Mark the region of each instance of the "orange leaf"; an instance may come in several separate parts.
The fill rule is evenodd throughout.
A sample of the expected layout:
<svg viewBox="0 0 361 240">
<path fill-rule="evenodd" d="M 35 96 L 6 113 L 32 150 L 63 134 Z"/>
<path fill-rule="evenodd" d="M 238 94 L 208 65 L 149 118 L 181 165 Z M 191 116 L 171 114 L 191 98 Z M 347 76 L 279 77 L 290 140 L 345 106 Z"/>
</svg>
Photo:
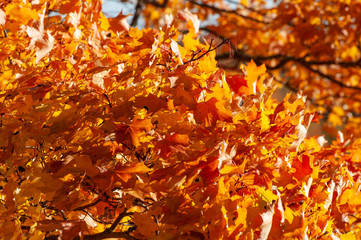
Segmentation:
<svg viewBox="0 0 361 240">
<path fill-rule="evenodd" d="M 115 32 L 129 31 L 130 26 L 127 21 L 126 18 L 130 15 L 123 15 L 121 11 L 115 18 L 110 18 L 109 20 L 110 28 Z"/>
<path fill-rule="evenodd" d="M 80 220 L 43 220 L 37 222 L 37 229 L 43 231 L 52 231 L 56 230 L 60 231 L 59 239 L 72 239 L 81 236 L 83 236 L 83 232 L 87 230 L 87 227 L 84 221 Z"/>
<path fill-rule="evenodd" d="M 196 110 L 194 114 L 194 119 L 195 119 L 197 123 L 204 123 L 206 127 L 208 127 L 216 123 L 218 121 L 216 120 L 231 121 L 232 119 L 232 112 L 224 107 L 223 101 L 219 101 L 215 98 L 214 97 L 209 100 L 205 102 L 201 102 L 197 104 Z"/>
<path fill-rule="evenodd" d="M 312 174 L 313 170 L 310 164 L 310 157 L 307 155 L 302 155 L 301 159 L 294 159 L 292 166 L 292 167 L 296 169 L 296 172 L 292 175 L 295 177 L 299 180 L 308 175 Z"/>
<path fill-rule="evenodd" d="M 246 71 L 246 75 L 245 80 L 247 81 L 247 85 L 248 89 L 245 89 L 245 87 L 241 87 L 241 91 L 242 90 L 248 94 L 256 94 L 258 87 L 258 90 L 262 93 L 264 92 L 265 88 L 263 85 L 263 80 L 264 76 L 263 76 L 266 71 L 266 68 L 264 64 L 258 67 L 257 66 L 252 59 L 244 68 Z"/>
<path fill-rule="evenodd" d="M 145 173 L 149 171 L 149 168 L 143 163 L 136 163 L 129 166 L 122 166 L 118 165 L 115 169 L 116 172 L 119 173 Z"/>
<path fill-rule="evenodd" d="M 136 147 L 140 145 L 140 143 L 139 139 L 144 133 L 149 132 L 153 128 L 153 124 L 152 124 L 150 119 L 141 119 L 135 118 L 130 125 L 121 124 L 117 126 L 115 131 L 116 137 L 116 141 L 123 144 L 129 145 L 133 145 Z"/>
</svg>

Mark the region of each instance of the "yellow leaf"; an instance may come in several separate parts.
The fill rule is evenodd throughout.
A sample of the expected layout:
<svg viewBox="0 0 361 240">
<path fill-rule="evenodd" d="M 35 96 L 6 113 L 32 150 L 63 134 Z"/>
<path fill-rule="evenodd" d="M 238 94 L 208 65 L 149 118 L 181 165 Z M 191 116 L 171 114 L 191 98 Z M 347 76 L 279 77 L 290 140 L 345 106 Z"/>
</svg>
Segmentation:
<svg viewBox="0 0 361 240">
<path fill-rule="evenodd" d="M 189 33 L 185 35 L 182 41 L 184 45 L 184 51 L 188 51 L 183 53 L 185 57 L 185 55 L 190 53 L 189 51 L 196 51 L 198 50 L 197 46 L 199 46 L 199 42 L 196 38 L 196 34 L 195 36 L 194 32 L 189 32 Z"/>
<path fill-rule="evenodd" d="M 21 5 L 17 3 L 10 3 L 12 4 L 8 4 L 5 8 L 5 12 L 8 17 L 16 21 L 17 21 L 18 25 L 22 25 L 22 24 L 26 25 L 31 20 L 39 20 L 39 16 L 37 12 L 35 10 L 31 9 L 31 4 L 29 3 L 22 5 Z"/>
<path fill-rule="evenodd" d="M 271 190 L 267 190 L 262 187 L 258 187 L 257 191 L 260 196 L 261 196 L 262 200 L 268 203 L 272 203 L 273 201 L 277 201 L 278 198 L 277 195 L 274 194 Z"/>
<path fill-rule="evenodd" d="M 341 240 L 355 240 L 357 239 L 355 233 L 351 232 L 347 232 L 349 233 L 344 234 L 343 233 L 340 237 Z"/>
<path fill-rule="evenodd" d="M 257 90 L 257 86 L 258 88 L 258 90 L 262 93 L 264 92 L 265 88 L 263 85 L 263 80 L 264 76 L 263 76 L 266 71 L 266 68 L 264 64 L 258 67 L 257 66 L 252 59 L 244 68 L 246 71 L 246 76 L 245 78 L 247 82 L 247 85 L 249 89 L 249 93 L 252 94 L 256 94 Z"/>
<path fill-rule="evenodd" d="M 284 213 L 285 220 L 286 220 L 291 224 L 292 224 L 294 217 L 295 214 L 294 213 L 291 208 L 287 207 L 286 206 Z"/>
<path fill-rule="evenodd" d="M 341 56 L 343 59 L 347 59 L 351 58 L 351 60 L 355 60 L 360 58 L 360 53 L 359 49 L 355 46 L 353 46 L 349 48 L 344 50 L 344 52 L 343 50 Z"/>
<path fill-rule="evenodd" d="M 331 123 L 333 127 L 341 126 L 343 122 L 342 121 L 342 120 L 339 115 L 335 114 L 336 113 L 331 112 L 328 117 L 328 121 Z"/>
<path fill-rule="evenodd" d="M 229 88 L 227 83 L 223 80 L 222 82 L 222 86 L 218 83 L 211 89 L 212 91 L 212 93 L 207 93 L 205 100 L 206 101 L 214 97 L 219 101 L 226 100 L 228 100 L 232 98 L 231 92 Z"/>
<path fill-rule="evenodd" d="M 242 173 L 244 169 L 245 168 L 241 166 L 225 165 L 220 171 L 221 174 L 237 173 Z"/>
<path fill-rule="evenodd" d="M 261 130 L 262 132 L 268 130 L 270 127 L 270 120 L 268 116 L 266 114 L 264 104 L 262 101 L 261 106 Z"/>
</svg>

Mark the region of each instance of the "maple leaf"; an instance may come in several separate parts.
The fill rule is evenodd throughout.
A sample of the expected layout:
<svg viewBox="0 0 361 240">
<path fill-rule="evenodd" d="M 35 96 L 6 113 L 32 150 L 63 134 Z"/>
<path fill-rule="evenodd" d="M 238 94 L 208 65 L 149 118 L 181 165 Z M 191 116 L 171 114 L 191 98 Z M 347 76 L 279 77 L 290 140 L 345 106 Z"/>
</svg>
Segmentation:
<svg viewBox="0 0 361 240">
<path fill-rule="evenodd" d="M 152 236 L 154 233 L 160 229 L 158 225 L 157 225 L 149 214 L 146 215 L 138 213 L 135 213 L 133 216 L 133 222 L 138 225 L 141 226 L 145 226 L 138 231 L 141 236 L 144 237 L 148 238 Z"/>
<path fill-rule="evenodd" d="M 149 171 L 149 170 L 145 165 L 144 163 L 140 163 L 129 166 L 119 166 L 121 165 L 116 166 L 115 171 L 116 175 L 125 182 L 127 182 L 131 177 L 132 179 L 133 174 L 145 173 Z"/>
<path fill-rule="evenodd" d="M 224 102 L 223 101 L 219 101 L 215 98 L 211 98 L 211 99 L 205 102 L 201 102 L 197 104 L 196 110 L 194 115 L 194 119 L 199 123 L 204 122 L 206 127 L 208 127 L 216 123 L 217 120 L 231 121 L 232 119 L 231 115 L 232 115 L 231 111 L 226 109 L 224 106 Z"/>
<path fill-rule="evenodd" d="M 244 77 L 245 76 L 239 75 L 234 75 L 232 76 L 227 76 L 227 82 L 232 90 L 237 93 L 240 94 L 242 94 L 242 87 L 247 87 L 247 82 Z"/>
<path fill-rule="evenodd" d="M 150 132 L 153 127 L 153 124 L 152 124 L 150 119 L 139 119 L 135 118 L 130 125 L 118 125 L 115 131 L 116 135 L 116 140 L 120 143 L 126 141 L 126 143 L 130 143 L 130 139 L 131 140 L 131 144 L 129 144 L 129 146 L 133 145 L 136 147 L 140 145 L 140 137 L 144 135 L 144 133 Z"/>
<path fill-rule="evenodd" d="M 190 144 L 190 140 L 187 134 L 171 133 L 173 134 L 166 134 L 164 138 L 156 145 L 155 149 L 159 149 L 160 153 L 161 156 L 165 157 L 170 155 L 171 154 L 180 152 L 184 154 L 186 154 L 186 147 Z"/>
<path fill-rule="evenodd" d="M 245 79 L 247 83 L 248 90 L 241 86 L 241 89 L 245 89 L 242 91 L 244 91 L 249 94 L 256 94 L 257 90 L 257 89 L 262 93 L 264 92 L 265 88 L 263 84 L 264 75 L 266 71 L 266 68 L 264 64 L 259 67 L 255 64 L 253 60 L 246 65 L 248 66 L 243 66 L 244 70 L 245 68 L 246 75 Z"/>
<path fill-rule="evenodd" d="M 126 20 L 129 15 L 123 15 L 121 11 L 116 17 L 112 18 L 109 19 L 110 28 L 115 32 L 118 32 L 129 31 L 130 26 Z"/>
<path fill-rule="evenodd" d="M 150 94 L 147 96 L 139 96 L 135 98 L 135 101 L 134 106 L 135 106 L 139 108 L 143 108 L 142 107 L 146 108 L 148 112 L 157 112 L 161 109 L 167 109 L 168 105 L 166 100 L 159 98 L 156 95 Z"/>
<path fill-rule="evenodd" d="M 311 174 L 313 170 L 310 163 L 310 157 L 306 155 L 303 155 L 301 159 L 296 159 L 294 160 L 292 165 L 296 170 L 296 172 L 292 175 L 298 179 L 300 179 L 306 176 Z"/>
<path fill-rule="evenodd" d="M 4 11 L 9 21 L 11 18 L 12 20 L 17 21 L 19 26 L 24 25 L 22 24 L 26 25 L 32 20 L 38 20 L 39 16 L 36 10 L 34 9 L 29 8 L 29 3 L 19 3 L 15 2 L 13 3 L 7 4 L 4 9 L 6 11 Z"/>
</svg>

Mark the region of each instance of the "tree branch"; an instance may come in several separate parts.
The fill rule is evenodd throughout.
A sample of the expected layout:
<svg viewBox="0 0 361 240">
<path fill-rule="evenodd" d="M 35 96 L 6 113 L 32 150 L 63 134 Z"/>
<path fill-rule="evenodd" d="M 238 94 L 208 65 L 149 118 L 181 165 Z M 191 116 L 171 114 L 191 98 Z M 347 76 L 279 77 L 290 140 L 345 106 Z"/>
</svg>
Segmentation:
<svg viewBox="0 0 361 240">
<path fill-rule="evenodd" d="M 123 213 L 119 214 L 118 216 L 109 228 L 105 229 L 104 232 L 111 233 L 109 232 L 113 232 L 120 222 L 124 217 L 133 215 L 133 213 L 128 213 L 127 214 L 126 209 L 125 209 Z"/>
<path fill-rule="evenodd" d="M 84 240 L 97 240 L 111 238 L 120 238 L 128 240 L 136 240 L 136 238 L 130 235 L 129 236 L 130 231 L 124 232 L 114 232 L 114 231 L 124 217 L 133 215 L 133 213 L 131 212 L 127 213 L 125 209 L 124 212 L 118 215 L 118 216 L 111 225 L 110 227 L 106 229 L 102 232 L 94 234 L 84 235 Z M 57 240 L 59 239 L 59 235 L 52 235 L 45 237 L 45 240 Z M 80 237 L 76 237 L 72 240 L 80 240 Z"/>
<path fill-rule="evenodd" d="M 339 81 L 332 76 L 324 73 L 319 70 L 313 68 L 312 65 L 318 66 L 319 65 L 339 65 L 344 67 L 348 67 L 361 66 L 361 59 L 354 62 L 346 62 L 324 61 L 307 61 L 303 58 L 297 58 L 280 54 L 278 54 L 267 56 L 251 56 L 242 52 L 237 52 L 232 56 L 236 59 L 243 61 L 249 61 L 253 59 L 254 63 L 261 64 L 266 60 L 279 59 L 279 62 L 274 66 L 270 66 L 266 64 L 266 68 L 269 70 L 273 70 L 281 68 L 290 61 L 295 62 L 300 64 L 310 71 L 315 73 L 324 78 L 340 86 L 341 87 L 361 91 L 361 88 L 356 86 L 351 86 L 347 85 L 340 81 Z M 216 60 L 227 59 L 229 58 L 229 53 L 225 53 L 216 57 Z"/>
<path fill-rule="evenodd" d="M 212 10 L 215 12 L 219 13 L 234 14 L 245 19 L 255 22 L 264 24 L 268 24 L 271 22 L 259 20 L 251 17 L 249 16 L 244 15 L 237 12 L 237 10 L 231 10 L 221 9 L 214 6 L 203 3 L 199 3 L 193 0 L 188 0 L 189 2 L 204 8 L 207 8 Z"/>
<path fill-rule="evenodd" d="M 140 15 L 142 10 L 143 4 L 142 5 L 143 0 L 138 0 L 135 8 L 135 12 L 131 23 L 131 26 L 134 27 L 136 26 Z"/>
<path fill-rule="evenodd" d="M 273 75 L 274 74 L 269 73 L 272 78 L 277 82 L 283 85 L 283 86 L 291 91 L 296 94 L 299 93 L 300 89 L 292 87 L 289 82 L 290 81 L 285 82 L 280 80 Z M 332 108 L 330 106 L 317 103 L 318 102 L 316 101 L 321 99 L 317 99 L 307 98 L 307 102 L 308 100 L 312 105 L 322 107 L 324 107 L 327 111 L 328 112 L 332 111 Z"/>
<path fill-rule="evenodd" d="M 145 2 L 148 3 L 156 7 L 161 8 L 165 8 L 167 5 L 169 0 L 164 0 L 163 3 L 160 4 L 160 3 L 154 0 L 149 1 L 151 0 Z"/>
<path fill-rule="evenodd" d="M 224 39 L 221 43 L 216 46 L 217 47 L 212 48 L 212 42 L 214 41 L 211 41 L 211 42 L 208 49 L 203 53 L 201 55 L 197 56 L 200 52 L 196 52 L 191 58 L 191 59 L 187 61 L 182 65 L 185 65 L 191 62 L 198 60 L 207 54 L 215 50 L 221 46 L 226 43 L 229 43 L 229 39 Z"/>
<path fill-rule="evenodd" d="M 129 233 L 125 232 L 111 232 L 107 233 L 105 232 L 101 232 L 103 233 L 99 233 L 90 235 L 86 235 L 84 236 L 84 240 L 96 240 L 110 238 L 119 238 L 129 240 L 134 240 L 138 239 L 134 237 L 129 235 Z"/>
<path fill-rule="evenodd" d="M 116 238 L 130 240 L 136 240 L 138 239 L 128 234 L 130 233 L 127 232 L 108 232 L 110 233 L 105 232 L 101 232 L 101 233 L 92 234 L 88 235 L 84 235 L 84 240 L 98 240 L 112 238 Z M 46 237 L 45 236 L 44 240 L 59 240 L 60 235 L 50 235 Z M 76 237 L 72 240 L 80 240 L 80 237 Z"/>
<path fill-rule="evenodd" d="M 356 90 L 361 91 L 361 88 L 356 86 L 349 86 L 340 81 L 336 80 L 333 76 L 329 75 L 328 75 L 324 73 L 319 70 L 317 70 L 313 68 L 307 64 L 303 64 L 301 63 L 304 67 L 313 72 L 326 79 L 327 79 L 333 83 L 337 84 L 338 85 L 341 87 Z"/>
</svg>

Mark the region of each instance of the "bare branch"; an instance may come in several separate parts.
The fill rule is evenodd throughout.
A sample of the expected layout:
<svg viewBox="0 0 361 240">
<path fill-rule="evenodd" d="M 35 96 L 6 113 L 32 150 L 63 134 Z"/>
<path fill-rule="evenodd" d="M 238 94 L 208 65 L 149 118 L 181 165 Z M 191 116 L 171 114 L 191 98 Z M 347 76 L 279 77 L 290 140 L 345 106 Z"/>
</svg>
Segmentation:
<svg viewBox="0 0 361 240">
<path fill-rule="evenodd" d="M 310 61 L 301 61 L 309 65 L 337 65 L 345 67 L 361 67 L 361 59 L 360 59 L 356 61 L 344 62 L 341 61 L 339 62 L 333 60 L 327 61 L 314 61 L 316 60 Z"/>
<path fill-rule="evenodd" d="M 300 90 L 301 89 L 295 88 L 291 86 L 289 81 L 285 82 L 280 80 L 273 75 L 274 74 L 269 73 L 270 76 L 277 82 L 281 84 L 287 89 L 288 89 L 292 92 L 297 94 Z M 333 109 L 330 106 L 322 104 L 317 103 L 318 100 L 321 100 L 319 99 L 315 99 L 307 98 L 307 102 L 308 100 L 312 105 L 316 106 L 323 107 L 328 111 L 326 112 L 330 112 Z"/>
<path fill-rule="evenodd" d="M 161 8 L 165 8 L 167 5 L 169 0 L 164 0 L 163 3 L 160 4 L 160 3 L 154 0 L 150 0 L 152 1 L 146 1 L 146 3 L 148 3 L 156 7 Z"/>
<path fill-rule="evenodd" d="M 123 213 L 119 214 L 117 218 L 114 221 L 109 228 L 106 229 L 102 232 L 94 234 L 85 235 L 83 239 L 86 240 L 97 240 L 111 238 L 120 238 L 128 240 L 137 240 L 133 236 L 129 235 L 129 231 L 125 232 L 114 232 L 114 231 L 124 217 L 133 215 L 134 214 L 130 212 L 128 213 L 127 214 L 126 209 Z M 55 240 L 59 239 L 59 235 L 50 235 L 45 238 L 45 240 Z M 72 240 L 81 240 L 79 239 L 81 238 L 77 237 Z M 134 230 L 134 226 L 132 229 Z"/>
<path fill-rule="evenodd" d="M 130 235 L 126 232 L 108 232 L 110 233 L 105 232 L 101 232 L 101 233 L 86 235 L 85 234 L 83 240 L 98 240 L 112 238 L 116 238 L 130 240 L 136 240 L 138 239 Z M 60 236 L 58 235 L 50 235 L 44 238 L 46 240 L 58 240 Z M 80 240 L 80 237 L 77 237 L 72 240 Z"/>
<path fill-rule="evenodd" d="M 221 9 L 217 7 L 203 3 L 199 3 L 193 0 L 188 0 L 189 2 L 199 6 L 202 7 L 210 9 L 214 11 L 215 12 L 219 13 L 234 14 L 245 19 L 255 22 L 259 23 L 268 24 L 271 22 L 259 20 L 252 17 L 241 14 L 235 10 L 231 10 Z"/>
<path fill-rule="evenodd" d="M 135 12 L 131 23 L 131 26 L 134 27 L 136 26 L 140 15 L 143 7 L 143 0 L 138 0 L 135 8 Z"/>
<path fill-rule="evenodd" d="M 106 233 L 108 232 L 101 232 L 103 233 L 99 233 L 91 235 L 86 235 L 84 236 L 84 240 L 95 240 L 111 238 L 116 238 L 130 240 L 134 240 L 138 239 L 134 237 L 129 235 L 129 233 L 125 232 L 112 232 Z"/>
<path fill-rule="evenodd" d="M 361 66 L 361 60 L 353 62 L 346 62 L 324 61 L 305 61 L 305 57 L 301 58 L 297 58 L 290 56 L 286 56 L 281 54 L 277 54 L 268 56 L 252 56 L 247 54 L 243 52 L 237 52 L 233 55 L 235 60 L 236 59 L 243 61 L 249 61 L 253 59 L 254 63 L 261 64 L 266 60 L 279 59 L 279 62 L 274 66 L 270 66 L 266 64 L 266 68 L 269 70 L 273 70 L 281 68 L 289 62 L 294 62 L 300 64 L 310 71 L 315 73 L 324 78 L 344 88 L 352 89 L 361 91 L 361 88 L 356 86 L 351 86 L 347 85 L 340 81 L 339 81 L 332 76 L 324 73 L 312 67 L 312 65 L 338 65 L 346 67 Z M 217 55 L 216 60 L 227 59 L 229 58 L 229 53 L 225 53 L 218 56 Z"/>
<path fill-rule="evenodd" d="M 336 80 L 333 76 L 329 75 L 328 75 L 324 73 L 319 70 L 317 70 L 313 68 L 307 64 L 302 64 L 304 67 L 313 72 L 326 79 L 327 79 L 333 83 L 334 83 L 340 86 L 341 87 L 361 91 L 361 88 L 356 86 L 349 86 L 340 81 Z"/>
<path fill-rule="evenodd" d="M 229 43 L 229 39 L 227 39 L 223 40 L 220 44 L 219 43 L 216 47 L 212 48 L 212 40 L 209 46 L 208 50 L 201 54 L 202 55 L 197 56 L 198 54 L 199 53 L 194 54 L 191 59 L 185 62 L 184 65 L 185 65 L 191 62 L 198 60 L 207 54 L 215 50 L 226 43 Z"/>
<path fill-rule="evenodd" d="M 108 102 L 110 108 L 112 108 L 112 105 L 108 96 L 105 92 L 103 95 L 105 96 Z"/>
<path fill-rule="evenodd" d="M 123 213 L 119 214 L 118 216 L 109 228 L 107 228 L 104 232 L 110 233 L 108 232 L 113 232 L 120 222 L 124 217 L 133 215 L 133 213 L 128 213 L 127 214 L 126 209 L 125 209 Z"/>
</svg>

